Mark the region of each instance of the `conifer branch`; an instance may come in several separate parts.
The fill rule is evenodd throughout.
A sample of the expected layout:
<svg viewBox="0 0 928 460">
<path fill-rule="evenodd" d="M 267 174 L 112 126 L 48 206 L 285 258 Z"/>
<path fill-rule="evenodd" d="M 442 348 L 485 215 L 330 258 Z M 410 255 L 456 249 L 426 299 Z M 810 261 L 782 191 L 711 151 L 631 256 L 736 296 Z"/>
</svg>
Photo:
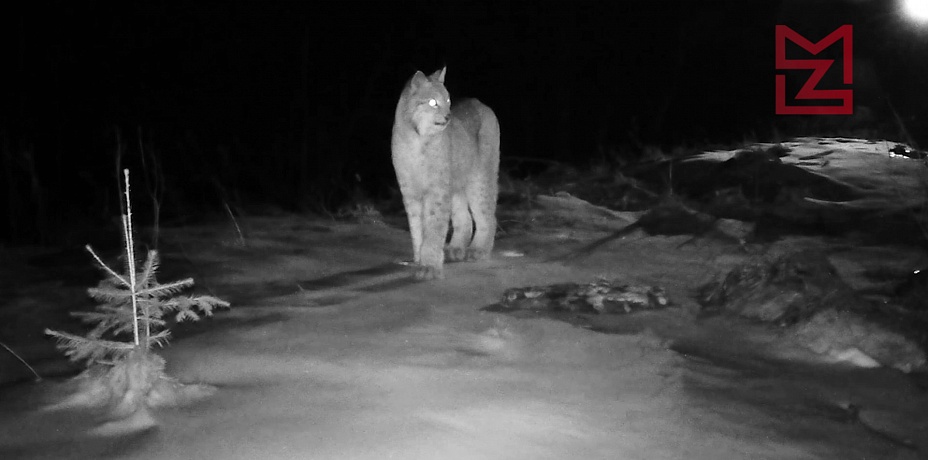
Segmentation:
<svg viewBox="0 0 928 460">
<path fill-rule="evenodd" d="M 138 282 L 139 285 L 144 286 L 151 284 L 156 284 L 156 283 L 154 278 L 160 263 L 160 258 L 157 250 L 151 250 L 142 270 L 142 274 Z"/>
<path fill-rule="evenodd" d="M 132 319 L 127 311 L 116 309 L 107 309 L 108 311 L 82 312 L 75 312 L 71 315 L 78 318 L 85 323 L 94 323 L 98 324 L 93 328 L 94 333 L 100 336 L 111 331 L 115 334 L 132 331 L 131 325 Z"/>
<path fill-rule="evenodd" d="M 95 300 L 106 303 L 117 302 L 123 301 L 128 305 L 129 298 L 126 295 L 126 291 L 122 290 L 117 287 L 104 285 L 99 287 L 87 289 L 88 294 Z"/>
<path fill-rule="evenodd" d="M 138 291 L 138 295 L 150 295 L 157 298 L 167 297 L 178 293 L 194 284 L 194 281 L 191 277 L 183 280 L 161 285 L 157 285 Z"/>
<path fill-rule="evenodd" d="M 120 358 L 135 348 L 131 343 L 106 340 L 97 338 L 93 339 L 57 331 L 46 329 L 45 333 L 54 337 L 65 354 L 70 360 L 75 362 L 85 360 L 90 363 L 108 359 Z"/>
<path fill-rule="evenodd" d="M 102 260 L 95 252 L 89 244 L 85 245 L 85 249 L 91 254 L 99 265 L 113 278 L 117 280 L 125 286 L 130 286 L 130 283 L 124 278 L 113 270 L 105 263 Z"/>
<path fill-rule="evenodd" d="M 170 336 L 170 331 L 166 329 L 148 338 L 148 349 L 153 348 L 155 345 L 159 348 L 164 348 L 167 344 L 169 340 Z"/>
</svg>

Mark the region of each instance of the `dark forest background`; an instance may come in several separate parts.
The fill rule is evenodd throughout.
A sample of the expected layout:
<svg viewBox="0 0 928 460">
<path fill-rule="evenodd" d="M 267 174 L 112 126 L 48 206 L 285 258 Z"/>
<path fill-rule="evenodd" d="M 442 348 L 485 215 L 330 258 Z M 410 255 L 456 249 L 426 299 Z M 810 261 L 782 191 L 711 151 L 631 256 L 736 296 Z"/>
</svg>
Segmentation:
<svg viewBox="0 0 928 460">
<path fill-rule="evenodd" d="M 417 68 L 429 73 L 447 64 L 447 85 L 453 97 L 476 96 L 493 108 L 501 121 L 504 170 L 513 158 L 539 158 L 580 165 L 638 152 L 645 146 L 698 148 L 750 140 L 769 141 L 795 134 L 871 134 L 928 147 L 928 32 L 903 19 L 894 0 L 547 1 L 527 2 L 431 1 L 254 2 L 233 0 L 172 2 L 39 1 L 2 14 L 2 109 L 0 113 L 0 246 L 27 244 L 80 244 L 119 214 L 117 170 L 132 167 L 137 202 L 144 219 L 153 201 L 147 190 L 160 189 L 162 223 L 176 223 L 244 207 L 327 213 L 362 197 L 384 199 L 396 188 L 388 149 L 395 105 L 402 86 Z M 854 25 L 856 114 L 851 117 L 779 117 L 774 115 L 774 25 L 784 23 L 815 42 L 843 24 Z M 832 86 L 840 75 L 831 71 L 825 82 Z"/>
</svg>

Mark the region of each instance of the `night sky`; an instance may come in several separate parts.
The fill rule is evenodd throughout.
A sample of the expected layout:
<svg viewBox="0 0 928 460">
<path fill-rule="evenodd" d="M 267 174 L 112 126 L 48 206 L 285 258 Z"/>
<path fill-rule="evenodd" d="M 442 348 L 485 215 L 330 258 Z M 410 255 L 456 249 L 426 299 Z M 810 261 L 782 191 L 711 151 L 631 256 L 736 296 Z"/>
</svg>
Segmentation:
<svg viewBox="0 0 928 460">
<path fill-rule="evenodd" d="M 447 2 L 249 2 L 232 0 L 212 2 L 39 2 L 2 16 L 5 84 L 0 124 L 0 225 L 0 243 L 82 243 L 76 228 L 95 225 L 117 216 L 115 151 L 121 144 L 122 162 L 141 178 L 142 152 L 160 163 L 166 183 L 163 208 L 167 221 L 207 211 L 222 212 L 222 205 L 268 204 L 288 210 L 331 210 L 360 196 L 386 198 L 395 184 L 388 148 L 394 110 L 402 86 L 417 68 L 429 73 L 447 64 L 446 83 L 453 97 L 476 96 L 495 110 L 500 120 L 504 170 L 509 158 L 542 158 L 583 165 L 612 151 L 634 150 L 645 144 L 701 147 L 750 139 L 762 141 L 812 128 L 839 130 L 865 123 L 891 136 L 928 146 L 928 33 L 901 19 L 895 1 L 807 0 L 757 1 Z M 854 25 L 856 105 L 866 107 L 867 118 L 827 117 L 808 120 L 774 115 L 774 25 L 786 24 L 815 42 L 842 24 Z"/>
</svg>

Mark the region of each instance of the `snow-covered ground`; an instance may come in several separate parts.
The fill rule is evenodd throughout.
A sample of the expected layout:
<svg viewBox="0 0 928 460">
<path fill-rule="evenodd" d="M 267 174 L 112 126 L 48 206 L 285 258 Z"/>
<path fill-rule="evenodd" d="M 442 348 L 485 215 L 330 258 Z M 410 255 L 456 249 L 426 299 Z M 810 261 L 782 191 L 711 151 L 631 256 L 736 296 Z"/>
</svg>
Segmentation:
<svg viewBox="0 0 928 460">
<path fill-rule="evenodd" d="M 154 411 L 158 428 L 111 437 L 88 433 L 102 422 L 94 412 L 39 410 L 64 398 L 74 385 L 57 378 L 0 388 L 0 459 L 675 459 L 915 459 L 928 457 L 928 393 L 909 376 L 886 368 L 866 369 L 820 362 L 813 353 L 783 343 L 778 330 L 727 318 L 698 319 L 691 289 L 711 276 L 750 257 L 738 246 L 708 238 L 680 247 L 689 236 L 648 236 L 638 233 L 602 247 L 579 262 L 549 262 L 549 258 L 607 233 L 586 227 L 548 227 L 500 236 L 493 261 L 448 265 L 444 281 L 413 283 L 401 261 L 410 251 L 407 232 L 385 223 L 348 223 L 290 216 L 241 218 L 247 246 L 239 247 L 232 223 L 162 229 L 163 280 L 193 275 L 199 289 L 232 302 L 232 308 L 205 322 L 177 327 L 173 343 L 161 353 L 168 362 L 167 373 L 183 381 L 207 383 L 219 388 L 214 396 L 184 407 Z M 523 319 L 479 310 L 497 301 L 506 288 L 562 282 L 589 282 L 599 276 L 662 286 L 676 307 L 617 318 L 613 334 L 600 333 L 549 319 Z M 19 299 L 3 308 L 51 309 L 57 283 L 36 281 L 8 289 Z M 784 251 L 815 243 L 815 237 L 794 237 L 772 243 L 772 249 Z M 39 369 L 58 369 L 50 361 Z"/>
</svg>

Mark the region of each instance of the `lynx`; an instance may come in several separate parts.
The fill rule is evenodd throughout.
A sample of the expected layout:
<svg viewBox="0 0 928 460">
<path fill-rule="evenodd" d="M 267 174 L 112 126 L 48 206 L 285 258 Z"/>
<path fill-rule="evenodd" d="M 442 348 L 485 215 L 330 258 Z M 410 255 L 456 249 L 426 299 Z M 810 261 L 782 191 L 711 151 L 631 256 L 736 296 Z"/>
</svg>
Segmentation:
<svg viewBox="0 0 928 460">
<path fill-rule="evenodd" d="M 444 83 L 446 67 L 427 77 L 420 70 L 416 72 L 402 91 L 396 110 L 392 134 L 392 159 L 408 219 L 412 242 L 414 261 L 418 266 L 415 276 L 419 279 L 443 278 L 443 264 L 446 257 L 450 261 L 483 259 L 490 256 L 495 241 L 498 182 L 500 129 L 497 118 L 491 109 L 476 99 L 462 99 L 453 105 Z M 450 220 L 452 233 L 448 247 L 444 248 Z"/>
</svg>

